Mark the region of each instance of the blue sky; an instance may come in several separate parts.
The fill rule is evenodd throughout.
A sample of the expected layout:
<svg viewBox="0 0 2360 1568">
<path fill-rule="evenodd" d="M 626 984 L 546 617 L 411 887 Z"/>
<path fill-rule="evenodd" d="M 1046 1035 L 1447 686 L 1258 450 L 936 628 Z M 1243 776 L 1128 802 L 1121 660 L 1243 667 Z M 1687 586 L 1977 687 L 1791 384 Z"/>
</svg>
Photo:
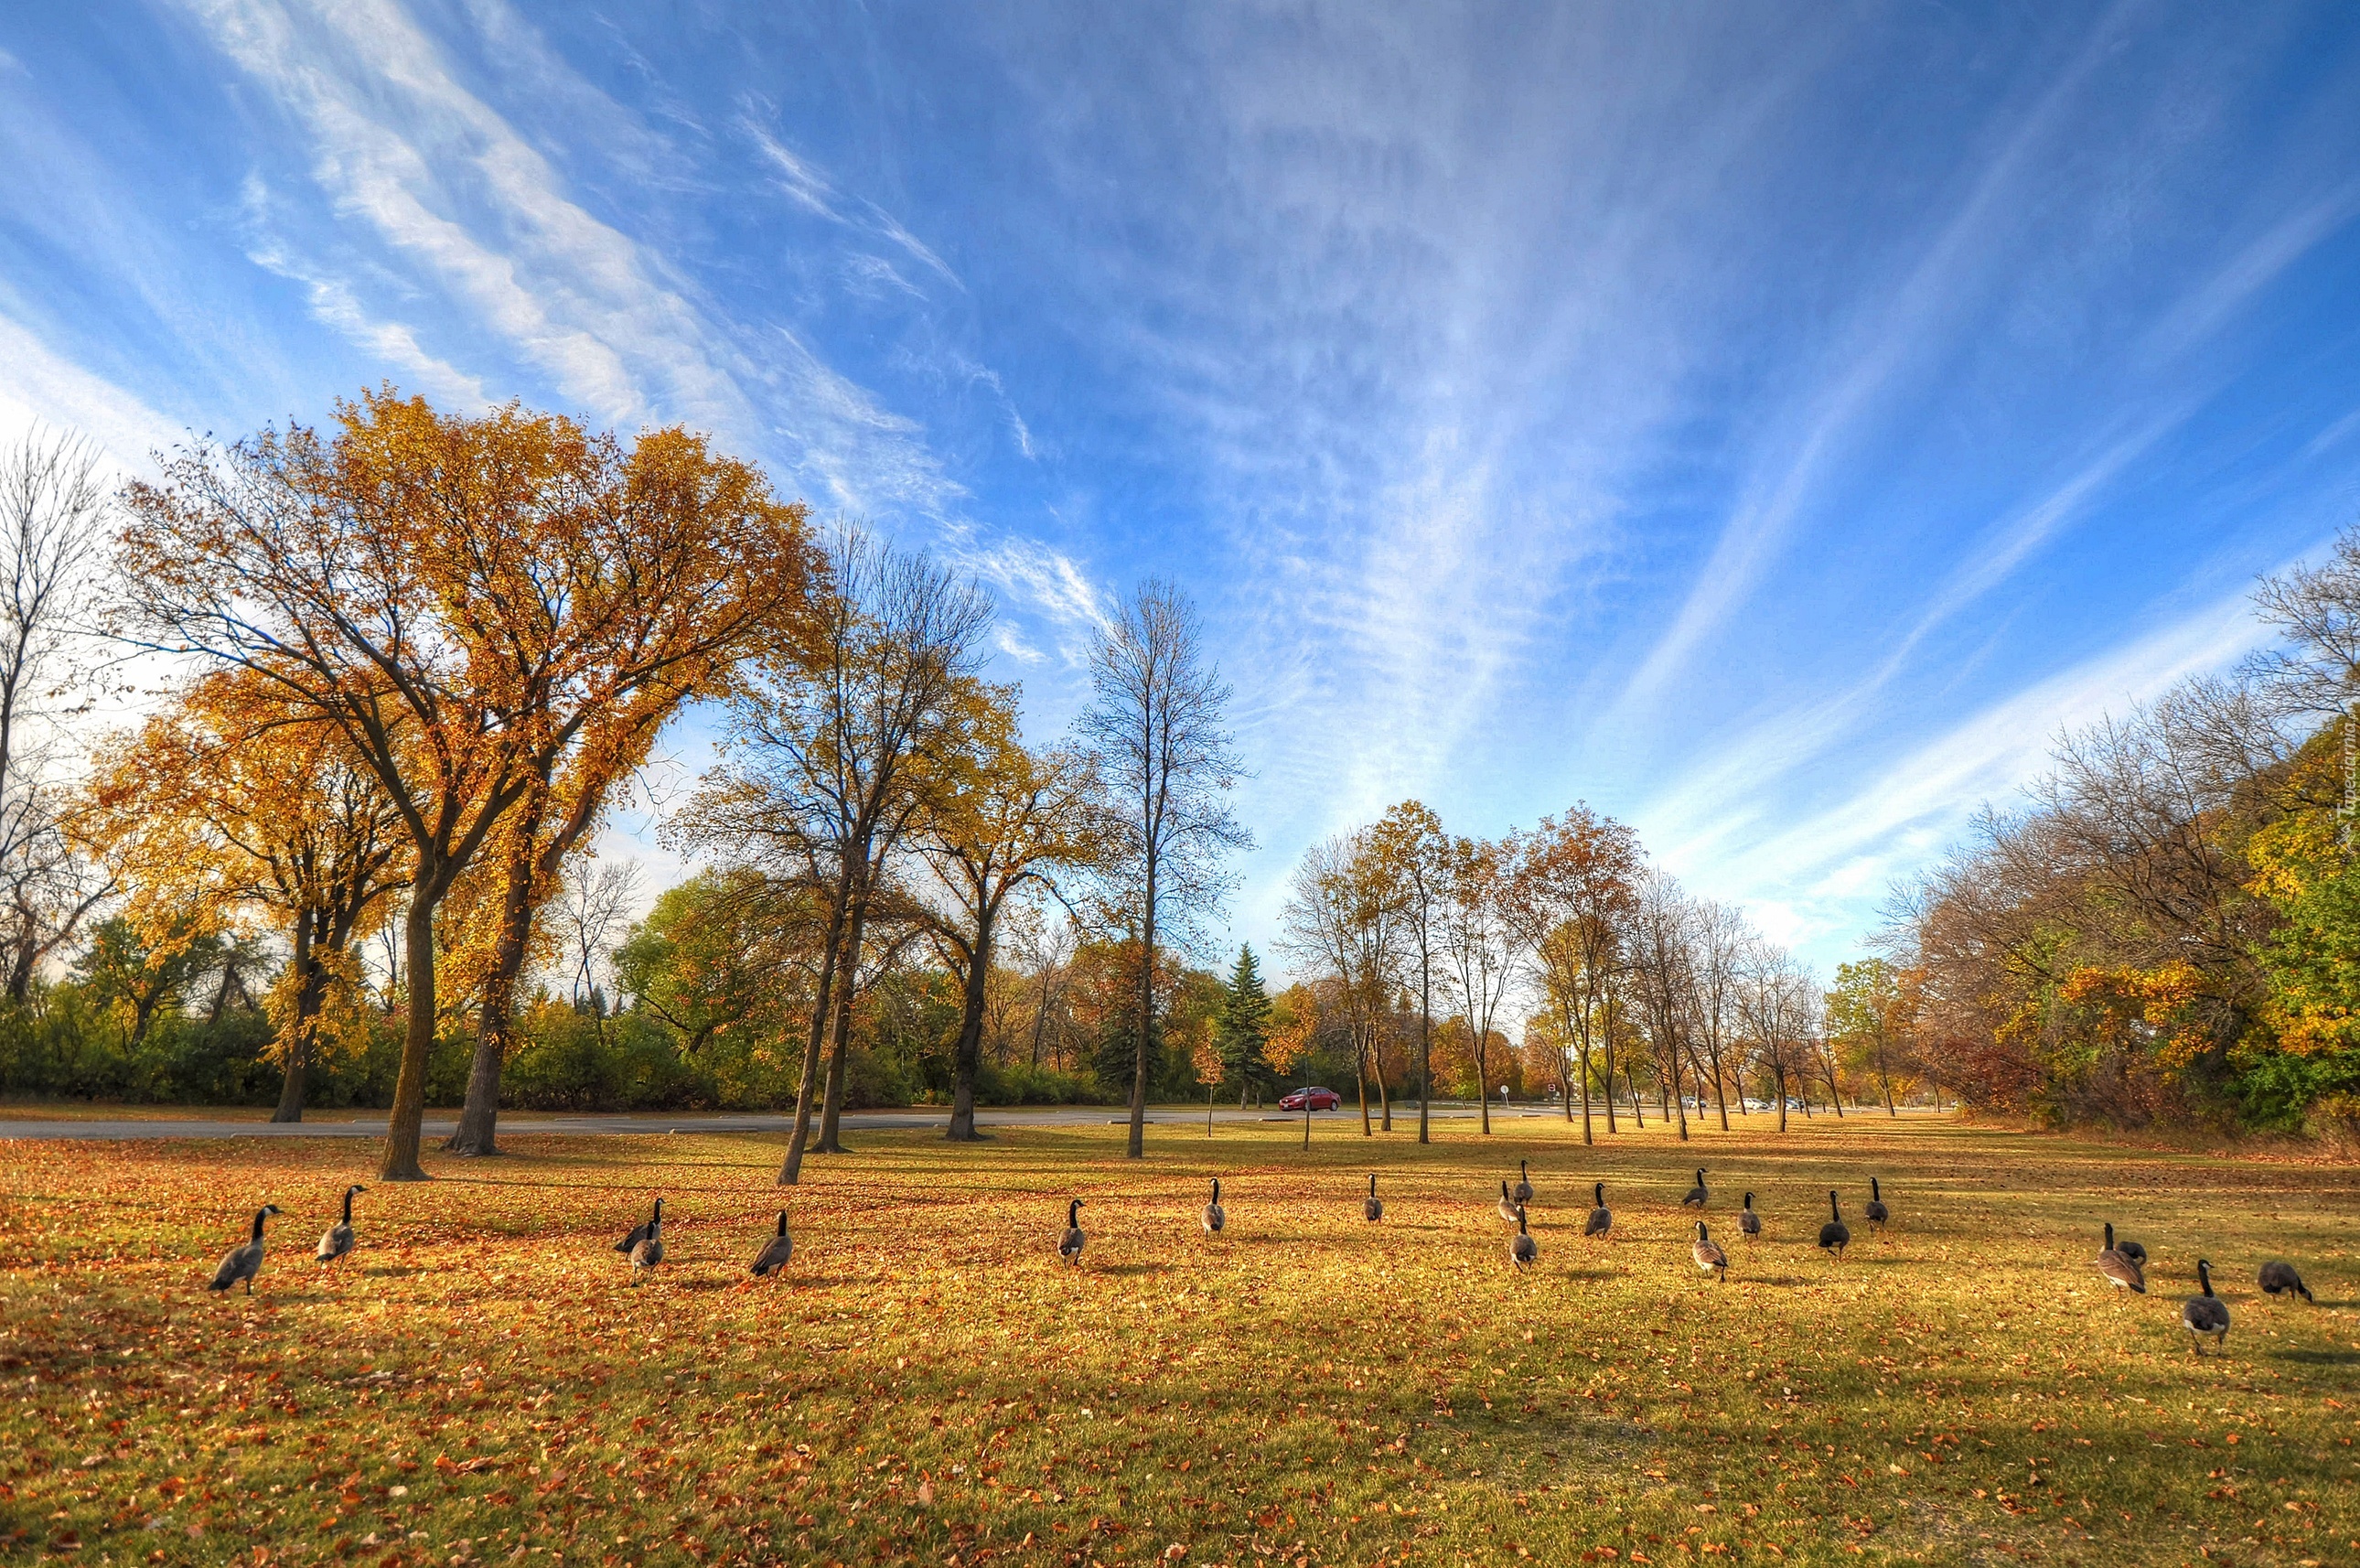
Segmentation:
<svg viewBox="0 0 2360 1568">
<path fill-rule="evenodd" d="M 1001 598 L 1000 674 L 1023 681 L 1032 731 L 1055 734 L 1084 696 L 1078 660 L 1095 609 L 1149 572 L 1178 579 L 1201 603 L 1255 773 L 1239 804 L 1257 837 L 1232 925 L 1261 942 L 1304 845 L 1416 795 L 1461 831 L 1492 832 L 1582 799 L 1623 817 L 1696 890 L 1735 901 L 1822 965 L 1850 954 L 1888 888 L 2038 769 L 2051 736 L 2251 646 L 2246 589 L 2360 515 L 2360 11 L 2345 5 L 781 5 L 98 0 L 0 16 L 0 427 L 38 418 L 88 429 L 128 468 L 185 433 L 322 417 L 330 399 L 382 378 L 459 405 L 517 398 L 627 427 L 679 420 L 710 428 L 810 501 L 967 562 Z M 694 773 L 705 742 L 694 723 L 675 740 L 673 774 Z"/>
</svg>

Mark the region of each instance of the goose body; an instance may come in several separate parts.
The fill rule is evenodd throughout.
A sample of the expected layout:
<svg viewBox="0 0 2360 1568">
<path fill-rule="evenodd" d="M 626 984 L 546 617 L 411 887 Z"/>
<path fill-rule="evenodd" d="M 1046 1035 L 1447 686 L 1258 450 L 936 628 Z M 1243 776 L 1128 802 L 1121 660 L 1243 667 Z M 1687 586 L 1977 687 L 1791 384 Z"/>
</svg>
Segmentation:
<svg viewBox="0 0 2360 1568">
<path fill-rule="evenodd" d="M 2143 1270 L 2148 1262 L 2148 1254 L 2143 1245 L 2136 1241 L 2125 1239 L 2114 1243 L 2117 1249 Z"/>
<path fill-rule="evenodd" d="M 1519 1206 L 1529 1204 L 1534 1195 L 1534 1190 L 1529 1180 L 1527 1161 L 1520 1160 L 1519 1165 L 1520 1176 L 1512 1194 Z"/>
<path fill-rule="evenodd" d="M 1819 1231 L 1818 1244 L 1819 1247 L 1831 1253 L 1840 1259 L 1851 1238 L 1849 1228 L 1841 1220 L 1836 1192 L 1831 1190 L 1829 1194 L 1831 1218 Z"/>
<path fill-rule="evenodd" d="M 2201 1293 L 2183 1302 L 2180 1316 L 2182 1324 L 2191 1334 L 2191 1346 L 2201 1356 L 2202 1338 L 2208 1335 L 2213 1337 L 2217 1347 L 2223 1347 L 2231 1321 L 2229 1310 L 2224 1301 L 2213 1294 L 2209 1278 L 2209 1262 L 2199 1259 L 2198 1267 Z"/>
<path fill-rule="evenodd" d="M 749 1266 L 751 1275 L 758 1277 L 781 1274 L 792 1258 L 793 1242 L 789 1231 L 787 1212 L 782 1209 L 778 1215 L 776 1231 Z"/>
<path fill-rule="evenodd" d="M 1612 1222 L 1612 1213 L 1604 1202 L 1602 1181 L 1594 1183 L 1594 1206 L 1586 1218 L 1583 1231 L 1586 1236 L 1606 1236 L 1610 1234 Z"/>
<path fill-rule="evenodd" d="M 2262 1265 L 2257 1277 L 2260 1288 L 2274 1297 L 2283 1294 L 2298 1295 L 2308 1303 L 2315 1299 L 2293 1266 L 2288 1262 L 2274 1260 Z"/>
<path fill-rule="evenodd" d="M 1702 1208 L 1707 1206 L 1709 1195 L 1705 1180 L 1706 1171 L 1699 1168 L 1696 1172 L 1695 1185 L 1681 1199 L 1682 1206 Z"/>
<path fill-rule="evenodd" d="M 1728 1255 L 1723 1248 L 1710 1239 L 1706 1223 L 1699 1221 L 1696 1229 L 1696 1239 L 1692 1248 L 1692 1258 L 1701 1271 L 1717 1275 L 1725 1282 L 1729 1261 Z"/>
<path fill-rule="evenodd" d="M 653 1269 L 663 1261 L 664 1250 L 661 1235 L 663 1200 L 660 1197 L 655 1201 L 650 1220 L 633 1229 L 614 1248 L 624 1254 L 629 1265 L 631 1284 L 637 1286 L 642 1270 Z"/>
<path fill-rule="evenodd" d="M 1207 1234 L 1218 1234 L 1224 1229 L 1226 1218 L 1225 1211 L 1220 1201 L 1220 1183 L 1218 1178 L 1212 1179 L 1212 1197 L 1203 1211 L 1202 1224 Z"/>
<path fill-rule="evenodd" d="M 2104 1228 L 2104 1245 L 2095 1261 L 2098 1270 L 2116 1288 L 2124 1288 L 2141 1295 L 2146 1293 L 2143 1270 L 2138 1261 L 2131 1257 L 2115 1243 L 2113 1225 L 2109 1222 Z"/>
<path fill-rule="evenodd" d="M 1863 1212 L 1865 1216 L 1872 1225 L 1881 1230 L 1889 1219 L 1889 1210 L 1882 1200 L 1878 1179 L 1872 1176 L 1872 1198 Z"/>
<path fill-rule="evenodd" d="M 1530 1266 L 1536 1260 L 1537 1249 L 1535 1240 L 1530 1235 L 1524 1213 L 1519 1210 L 1517 1216 L 1517 1233 L 1511 1242 L 1511 1263 L 1520 1271 Z"/>
<path fill-rule="evenodd" d="M 1762 1223 L 1758 1214 L 1754 1209 L 1754 1192 L 1748 1191 L 1743 1194 L 1743 1201 L 1738 1223 L 1742 1234 L 1749 1237 L 1759 1237 L 1762 1234 Z"/>
<path fill-rule="evenodd" d="M 1058 1252 L 1061 1259 L 1076 1266 L 1079 1264 L 1086 1239 L 1078 1223 L 1078 1211 L 1083 1205 L 1081 1200 L 1076 1199 L 1069 1203 L 1068 1223 L 1059 1240 Z"/>
<path fill-rule="evenodd" d="M 341 1220 L 322 1234 L 315 1255 L 318 1261 L 328 1262 L 346 1257 L 353 1250 L 355 1239 L 352 1221 L 353 1198 L 366 1190 L 365 1187 L 355 1184 L 348 1187 L 344 1195 Z"/>
<path fill-rule="evenodd" d="M 224 1255 L 208 1287 L 211 1291 L 224 1291 L 242 1282 L 247 1294 L 251 1294 L 253 1281 L 262 1264 L 265 1253 L 264 1228 L 267 1218 L 279 1214 L 282 1211 L 275 1204 L 266 1204 L 255 1213 L 248 1240 Z"/>
<path fill-rule="evenodd" d="M 1369 1190 L 1363 1204 L 1365 1221 L 1371 1223 L 1382 1222 L 1383 1214 L 1383 1206 L 1377 1195 L 1377 1177 L 1371 1172 L 1369 1180 Z"/>
<path fill-rule="evenodd" d="M 1508 1183 L 1503 1179 L 1501 1183 L 1501 1195 L 1496 1207 L 1496 1212 L 1502 1220 L 1510 1223 L 1519 1223 L 1521 1217 L 1519 1207 L 1513 1201 Z"/>
</svg>

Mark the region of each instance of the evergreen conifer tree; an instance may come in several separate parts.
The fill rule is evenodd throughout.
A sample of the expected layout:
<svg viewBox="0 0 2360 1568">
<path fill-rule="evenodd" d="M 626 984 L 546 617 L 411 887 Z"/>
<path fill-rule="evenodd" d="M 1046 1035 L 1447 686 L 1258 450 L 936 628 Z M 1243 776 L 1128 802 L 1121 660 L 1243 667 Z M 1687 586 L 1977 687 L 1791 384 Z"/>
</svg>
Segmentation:
<svg viewBox="0 0 2360 1568">
<path fill-rule="evenodd" d="M 1228 1074 L 1235 1076 L 1240 1086 L 1240 1109 L 1257 1086 L 1268 1084 L 1272 1077 L 1265 1050 L 1272 1003 L 1263 984 L 1257 961 L 1250 948 L 1242 946 L 1226 987 L 1215 1026 L 1216 1045 Z"/>
</svg>

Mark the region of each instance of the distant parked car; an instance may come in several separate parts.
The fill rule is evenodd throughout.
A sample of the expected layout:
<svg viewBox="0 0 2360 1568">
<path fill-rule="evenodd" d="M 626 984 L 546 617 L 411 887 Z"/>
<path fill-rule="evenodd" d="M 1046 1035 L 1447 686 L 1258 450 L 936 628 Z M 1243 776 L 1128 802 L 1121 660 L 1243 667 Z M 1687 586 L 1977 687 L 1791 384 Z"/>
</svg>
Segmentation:
<svg viewBox="0 0 2360 1568">
<path fill-rule="evenodd" d="M 1291 1092 L 1280 1102 L 1280 1109 L 1286 1111 L 1320 1110 L 1335 1110 L 1341 1107 L 1341 1096 L 1334 1091 L 1322 1087 L 1312 1087 Z"/>
</svg>

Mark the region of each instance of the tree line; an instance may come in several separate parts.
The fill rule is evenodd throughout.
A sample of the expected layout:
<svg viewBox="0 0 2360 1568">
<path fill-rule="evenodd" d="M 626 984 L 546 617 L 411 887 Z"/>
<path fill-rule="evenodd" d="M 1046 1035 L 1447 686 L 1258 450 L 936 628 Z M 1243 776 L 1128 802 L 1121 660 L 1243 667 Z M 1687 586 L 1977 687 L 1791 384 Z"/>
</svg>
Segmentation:
<svg viewBox="0 0 2360 1568">
<path fill-rule="evenodd" d="M 2228 674 L 2186 680 L 2156 700 L 2059 737 L 2050 768 L 2014 810 L 1984 812 L 1966 843 L 1898 894 L 1879 955 L 1900 975 L 1905 1032 L 1967 1102 L 2066 1124 L 2232 1125 L 2350 1138 L 2360 1135 L 2360 874 L 2355 874 L 2355 724 L 2360 700 L 2360 531 L 2345 530 L 2324 562 L 2263 579 L 2255 607 L 2279 641 Z"/>
<path fill-rule="evenodd" d="M 12 1059 L 54 1055 L 62 1027 L 103 1014 L 131 1042 L 194 1008 L 212 1028 L 240 1016 L 280 1076 L 279 1116 L 300 1118 L 314 1071 L 368 1054 L 389 1058 L 391 1121 L 380 1177 L 415 1180 L 437 1047 L 470 1036 L 454 1152 L 495 1154 L 504 1076 L 531 1028 L 551 1035 L 550 977 L 566 975 L 577 1036 L 663 1035 L 688 1058 L 758 1019 L 798 1048 L 757 1076 L 792 1087 L 796 1122 L 781 1181 L 794 1181 L 808 1148 L 836 1148 L 856 1041 L 946 1011 L 951 1136 L 968 1137 L 995 1008 L 1006 1013 L 1001 941 L 1056 926 L 1074 950 L 1035 971 L 1089 970 L 1111 1004 L 1098 1032 L 1126 1038 L 1133 1154 L 1185 950 L 1228 890 L 1224 858 L 1251 842 L 1227 804 L 1240 768 L 1223 718 L 1228 697 L 1185 596 L 1152 580 L 1103 616 L 1091 645 L 1092 701 L 1072 736 L 1043 746 L 1022 737 L 1019 691 L 981 675 L 995 607 L 973 576 L 848 525 L 820 530 L 757 468 L 675 427 L 624 438 L 517 405 L 456 415 L 386 388 L 337 405 L 331 423 L 190 444 L 110 494 L 82 443 L 30 438 L 0 466 L 0 520 L 16 595 L 0 614 L 0 848 Z M 627 893 L 589 848 L 674 717 L 694 704 L 724 715 L 718 762 L 662 832 L 711 869 L 659 901 L 654 917 L 611 941 Z M 88 632 L 174 672 L 147 718 L 71 756 L 70 647 Z M 607 1007 L 601 975 L 630 995 L 629 1019 Z"/>
<path fill-rule="evenodd" d="M 1568 1122 L 1579 1115 L 1585 1142 L 1654 1112 L 1687 1137 L 1691 1115 L 1716 1117 L 1722 1128 L 1757 1104 L 1786 1126 L 1789 1111 L 1878 1098 L 1888 1112 L 1932 1086 L 1902 1026 L 1899 971 L 1881 959 L 1842 967 L 1831 990 L 1731 905 L 1688 894 L 1665 869 L 1649 863 L 1631 828 L 1583 805 L 1495 839 L 1450 834 L 1426 805 L 1409 800 L 1366 826 L 1315 845 L 1294 873 L 1283 914 L 1284 948 L 1306 981 L 1286 994 L 1294 1029 L 1333 1040 L 1354 1081 L 1363 1131 L 1392 1130 L 1397 1095 L 1415 1097 L 1419 1140 L 1429 1137 L 1428 1106 L 1437 1087 L 1480 1100 L 1481 1130 L 1491 1131 L 1491 1098 L 1504 1088 L 1556 1100 Z"/>
</svg>

